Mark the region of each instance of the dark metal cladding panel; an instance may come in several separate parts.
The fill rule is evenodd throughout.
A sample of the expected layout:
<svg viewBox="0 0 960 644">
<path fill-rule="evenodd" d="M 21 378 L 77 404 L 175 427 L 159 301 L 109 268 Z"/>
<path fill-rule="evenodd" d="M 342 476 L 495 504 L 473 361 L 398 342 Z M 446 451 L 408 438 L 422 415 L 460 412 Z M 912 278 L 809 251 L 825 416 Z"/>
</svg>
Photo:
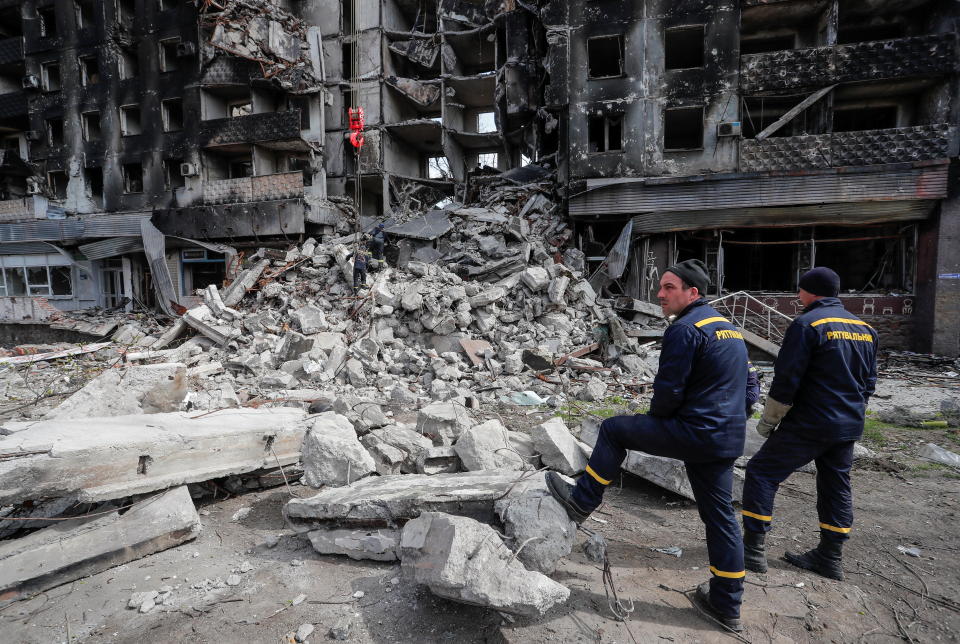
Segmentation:
<svg viewBox="0 0 960 644">
<path fill-rule="evenodd" d="M 152 220 L 155 226 L 166 235 L 202 240 L 209 239 L 228 240 L 233 238 L 284 235 L 298 235 L 304 232 L 304 205 L 302 200 L 288 200 L 225 205 L 216 205 L 156 211 Z"/>
<path fill-rule="evenodd" d="M 936 200 L 911 201 L 868 202 L 819 204 L 815 206 L 793 206 L 766 208 L 648 213 L 633 216 L 634 234 L 645 234 L 722 228 L 779 227 L 816 225 L 820 224 L 865 225 L 884 222 L 918 220 L 925 219 L 936 205 Z"/>
<path fill-rule="evenodd" d="M 625 181 L 595 188 L 570 198 L 569 211 L 572 217 L 583 217 L 629 215 L 648 212 L 698 211 L 834 203 L 901 201 L 921 199 L 941 199 L 947 196 L 947 164 L 863 172 L 822 172 L 724 178 L 655 184 Z"/>
<path fill-rule="evenodd" d="M 294 109 L 281 112 L 269 112 L 229 118 L 215 119 L 202 121 L 200 125 L 200 147 L 243 143 L 292 140 L 300 138 L 301 124 L 300 109 Z"/>
<path fill-rule="evenodd" d="M 6 94 L 0 95 L 0 119 L 4 119 L 28 115 L 28 101 L 26 92 L 19 91 Z"/>
<path fill-rule="evenodd" d="M 12 37 L 10 38 L 0 39 L 0 65 L 5 65 L 25 60 L 24 59 L 23 37 Z"/>
</svg>

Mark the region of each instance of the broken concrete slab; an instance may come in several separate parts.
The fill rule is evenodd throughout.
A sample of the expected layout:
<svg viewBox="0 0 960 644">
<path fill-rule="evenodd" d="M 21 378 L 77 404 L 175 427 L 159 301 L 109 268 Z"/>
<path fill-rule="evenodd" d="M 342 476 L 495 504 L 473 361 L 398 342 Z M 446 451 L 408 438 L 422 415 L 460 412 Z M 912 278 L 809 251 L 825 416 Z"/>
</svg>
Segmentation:
<svg viewBox="0 0 960 644">
<path fill-rule="evenodd" d="M 304 469 L 304 481 L 310 486 L 316 488 L 347 485 L 376 471 L 376 463 L 360 442 L 351 422 L 346 417 L 331 411 L 319 415 L 312 423 L 304 438 L 301 461 Z"/>
<path fill-rule="evenodd" d="M 326 488 L 311 498 L 293 499 L 285 506 L 283 513 L 289 525 L 298 532 L 331 527 L 394 527 L 427 511 L 438 511 L 472 517 L 482 521 L 495 521 L 494 502 L 505 495 L 518 481 L 529 474 L 500 470 L 454 474 L 422 475 L 398 475 L 366 478 L 346 487 Z"/>
<path fill-rule="evenodd" d="M 349 529 L 332 529 L 330 530 L 314 530 L 307 534 L 315 551 L 320 554 L 337 555 L 345 555 L 354 560 L 397 561 L 397 550 L 400 540 L 400 530 L 394 529 L 361 530 Z"/>
<path fill-rule="evenodd" d="M 183 363 L 159 363 L 161 364 L 131 366 L 121 369 L 107 369 L 45 415 L 46 419 L 65 418 L 101 417 L 136 414 L 151 414 L 176 411 L 187 394 L 187 369 Z"/>
<path fill-rule="evenodd" d="M 458 455 L 452 446 L 437 446 L 428 449 L 420 454 L 417 459 L 416 468 L 417 473 L 429 475 L 446 474 L 459 472 L 462 468 L 462 464 Z"/>
<path fill-rule="evenodd" d="M 541 267 L 532 266 L 520 273 L 520 281 L 534 293 L 541 291 L 549 285 L 550 279 L 547 270 Z"/>
<path fill-rule="evenodd" d="M 500 469 L 519 470 L 527 468 L 525 460 L 516 452 L 511 443 L 508 431 L 499 420 L 494 419 L 472 427 L 461 434 L 454 446 L 454 450 L 459 457 L 465 470 L 474 471 Z"/>
<path fill-rule="evenodd" d="M 496 502 L 495 509 L 505 527 L 512 546 L 515 550 L 523 546 L 517 556 L 527 568 L 547 574 L 554 573 L 558 560 L 569 555 L 575 542 L 577 527 L 570 519 L 565 510 L 552 496 L 546 486 L 544 473 L 538 473 L 510 492 L 507 497 Z"/>
<path fill-rule="evenodd" d="M 211 340 L 216 344 L 222 346 L 240 334 L 238 330 L 226 325 L 216 323 L 217 318 L 207 305 L 200 305 L 189 310 L 184 314 L 182 318 L 186 324 L 193 328 Z"/>
<path fill-rule="evenodd" d="M 532 429 L 531 433 L 536 449 L 541 455 L 541 459 L 544 465 L 569 476 L 574 476 L 584 471 L 587 464 L 587 458 L 583 450 L 565 425 L 561 417 L 554 417 Z"/>
<path fill-rule="evenodd" d="M 29 597 L 48 589 L 175 546 L 195 538 L 201 531 L 200 520 L 186 486 L 180 486 L 140 501 L 123 514 L 116 512 L 94 517 L 60 522 L 18 539 L 0 543 L 0 605 Z"/>
<path fill-rule="evenodd" d="M 433 446 L 432 441 L 414 430 L 399 426 L 392 426 L 381 429 L 377 429 L 362 437 L 360 442 L 371 452 L 383 445 L 389 446 L 399 451 L 403 455 L 399 473 L 417 473 L 417 462 L 421 455 Z"/>
<path fill-rule="evenodd" d="M 291 317 L 297 324 L 303 334 L 309 335 L 324 331 L 329 328 L 325 315 L 323 310 L 313 305 L 307 305 L 291 313 Z"/>
<path fill-rule="evenodd" d="M 418 583 L 425 585 L 437 596 L 468 604 L 482 606 L 509 613 L 528 616 L 542 615 L 551 607 L 567 600 L 570 590 L 539 572 L 526 570 L 491 527 L 469 518 L 433 512 L 427 512 L 406 524 L 401 535 L 400 556 L 404 573 Z"/>
<path fill-rule="evenodd" d="M 691 500 L 695 500 L 687 475 L 684 463 L 679 460 L 656 456 L 636 451 L 628 451 L 621 469 L 638 476 L 660 487 Z M 744 473 L 739 469 L 734 467 L 733 492 L 733 500 L 738 501 L 742 500 Z"/>
<path fill-rule="evenodd" d="M 202 414 L 173 413 L 102 418 L 56 419 L 36 422 L 31 429 L 0 438 L 0 505 L 17 504 L 29 500 L 75 495 L 83 502 L 97 502 L 151 492 L 160 489 L 273 467 L 298 462 L 306 427 L 303 422 L 306 412 L 293 408 L 231 409 Z"/>
<path fill-rule="evenodd" d="M 472 417 L 464 406 L 456 402 L 436 402 L 420 409 L 417 418 L 416 431 L 432 440 L 435 445 L 451 445 L 458 439 L 461 434 L 474 424 Z"/>
</svg>

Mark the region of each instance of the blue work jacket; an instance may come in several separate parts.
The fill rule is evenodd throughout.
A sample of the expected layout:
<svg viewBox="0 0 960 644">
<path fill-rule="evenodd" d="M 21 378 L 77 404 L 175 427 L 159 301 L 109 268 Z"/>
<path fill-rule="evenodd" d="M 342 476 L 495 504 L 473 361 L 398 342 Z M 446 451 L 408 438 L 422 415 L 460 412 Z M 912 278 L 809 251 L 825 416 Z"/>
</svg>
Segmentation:
<svg viewBox="0 0 960 644">
<path fill-rule="evenodd" d="M 702 298 L 685 308 L 664 334 L 658 372 L 653 385 L 654 393 L 649 414 L 666 420 L 671 431 L 682 433 L 691 445 L 700 446 L 697 454 L 691 453 L 691 460 L 707 460 L 739 457 L 743 453 L 746 420 L 745 413 L 748 373 L 748 357 L 742 334 Z"/>
<path fill-rule="evenodd" d="M 875 390 L 878 337 L 874 329 L 845 310 L 838 298 L 830 297 L 814 301 L 789 325 L 775 365 L 774 377 L 769 393 L 770 398 L 792 406 L 781 422 L 780 430 L 796 431 L 823 441 L 842 441 L 857 440 L 862 436 L 867 402 Z"/>
</svg>

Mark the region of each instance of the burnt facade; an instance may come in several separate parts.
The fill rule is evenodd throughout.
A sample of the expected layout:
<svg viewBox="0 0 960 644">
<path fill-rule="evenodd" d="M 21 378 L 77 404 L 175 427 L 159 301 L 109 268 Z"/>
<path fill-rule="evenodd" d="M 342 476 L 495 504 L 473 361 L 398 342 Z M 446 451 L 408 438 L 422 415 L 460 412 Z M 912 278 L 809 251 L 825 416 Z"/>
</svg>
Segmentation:
<svg viewBox="0 0 960 644">
<path fill-rule="evenodd" d="M 230 253 L 219 244 L 241 245 L 249 241 L 299 236 L 328 210 L 323 177 L 322 48 L 319 33 L 282 5 L 241 0 L 212 8 L 165 0 L 30 0 L 26 2 L 0 2 L 0 232 L 0 294 L 7 297 L 3 316 L 36 317 L 54 310 L 130 304 L 134 299 L 166 309 L 225 274 Z M 155 285 L 168 280 L 149 274 L 166 270 L 173 290 L 158 291 Z M 46 298 L 41 307 L 29 299 Z"/>
<path fill-rule="evenodd" d="M 540 115 L 528 123 L 526 140 L 535 140 L 545 155 L 556 151 L 562 178 L 568 186 L 569 215 L 578 223 L 580 245 L 596 268 L 629 222 L 634 251 L 623 275 L 596 277 L 608 294 L 653 300 L 660 274 L 673 261 L 695 257 L 706 261 L 713 273 L 714 298 L 745 290 L 767 305 L 794 316 L 798 275 L 813 265 L 828 265 L 842 274 L 846 306 L 876 323 L 888 346 L 956 355 L 960 349 L 960 246 L 956 245 L 958 87 L 957 4 L 948 1 L 745 0 L 741 2 L 627 2 L 589 1 L 541 4 L 539 15 L 547 46 L 539 79 L 545 89 L 532 105 L 522 96 L 515 101 Z M 543 134 L 551 116 L 559 126 L 555 138 Z M 528 50 L 542 46 L 531 38 Z"/>
</svg>

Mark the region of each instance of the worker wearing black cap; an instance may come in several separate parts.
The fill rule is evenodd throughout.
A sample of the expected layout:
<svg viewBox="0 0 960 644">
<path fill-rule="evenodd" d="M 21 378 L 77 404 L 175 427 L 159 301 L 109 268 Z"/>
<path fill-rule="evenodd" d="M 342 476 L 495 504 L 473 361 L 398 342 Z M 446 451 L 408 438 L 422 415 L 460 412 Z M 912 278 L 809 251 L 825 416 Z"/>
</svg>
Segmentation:
<svg viewBox="0 0 960 644">
<path fill-rule="evenodd" d="M 697 601 L 729 629 L 742 630 L 739 617 L 743 586 L 744 569 L 741 536 L 732 501 L 733 465 L 742 452 L 745 438 L 746 406 L 753 403 L 747 390 L 748 374 L 747 352 L 741 333 L 701 297 L 710 282 L 705 267 L 699 260 L 687 260 L 667 269 L 662 278 L 658 295 L 664 314 L 677 317 L 664 333 L 659 369 L 653 385 L 654 394 L 648 414 L 612 417 L 604 421 L 586 471 L 573 487 L 554 472 L 547 473 L 548 489 L 578 524 L 600 505 L 604 491 L 616 476 L 628 449 L 683 460 L 701 518 L 705 525 L 712 578 L 697 589 Z"/>
<path fill-rule="evenodd" d="M 866 323 L 844 309 L 839 298 L 840 277 L 831 269 L 819 266 L 805 273 L 799 280 L 799 299 L 806 307 L 787 329 L 775 366 L 774 377 L 757 431 L 768 439 L 747 465 L 742 507 L 746 568 L 756 572 L 767 572 L 764 537 L 771 527 L 774 500 L 779 484 L 799 468 L 814 460 L 817 467 L 817 509 L 820 532 L 819 546 L 803 554 L 787 552 L 784 558 L 794 565 L 834 579 L 842 580 L 842 545 L 849 536 L 853 521 L 850 479 L 854 442 L 862 436 L 867 403 L 875 388 L 878 334 Z"/>
</svg>

